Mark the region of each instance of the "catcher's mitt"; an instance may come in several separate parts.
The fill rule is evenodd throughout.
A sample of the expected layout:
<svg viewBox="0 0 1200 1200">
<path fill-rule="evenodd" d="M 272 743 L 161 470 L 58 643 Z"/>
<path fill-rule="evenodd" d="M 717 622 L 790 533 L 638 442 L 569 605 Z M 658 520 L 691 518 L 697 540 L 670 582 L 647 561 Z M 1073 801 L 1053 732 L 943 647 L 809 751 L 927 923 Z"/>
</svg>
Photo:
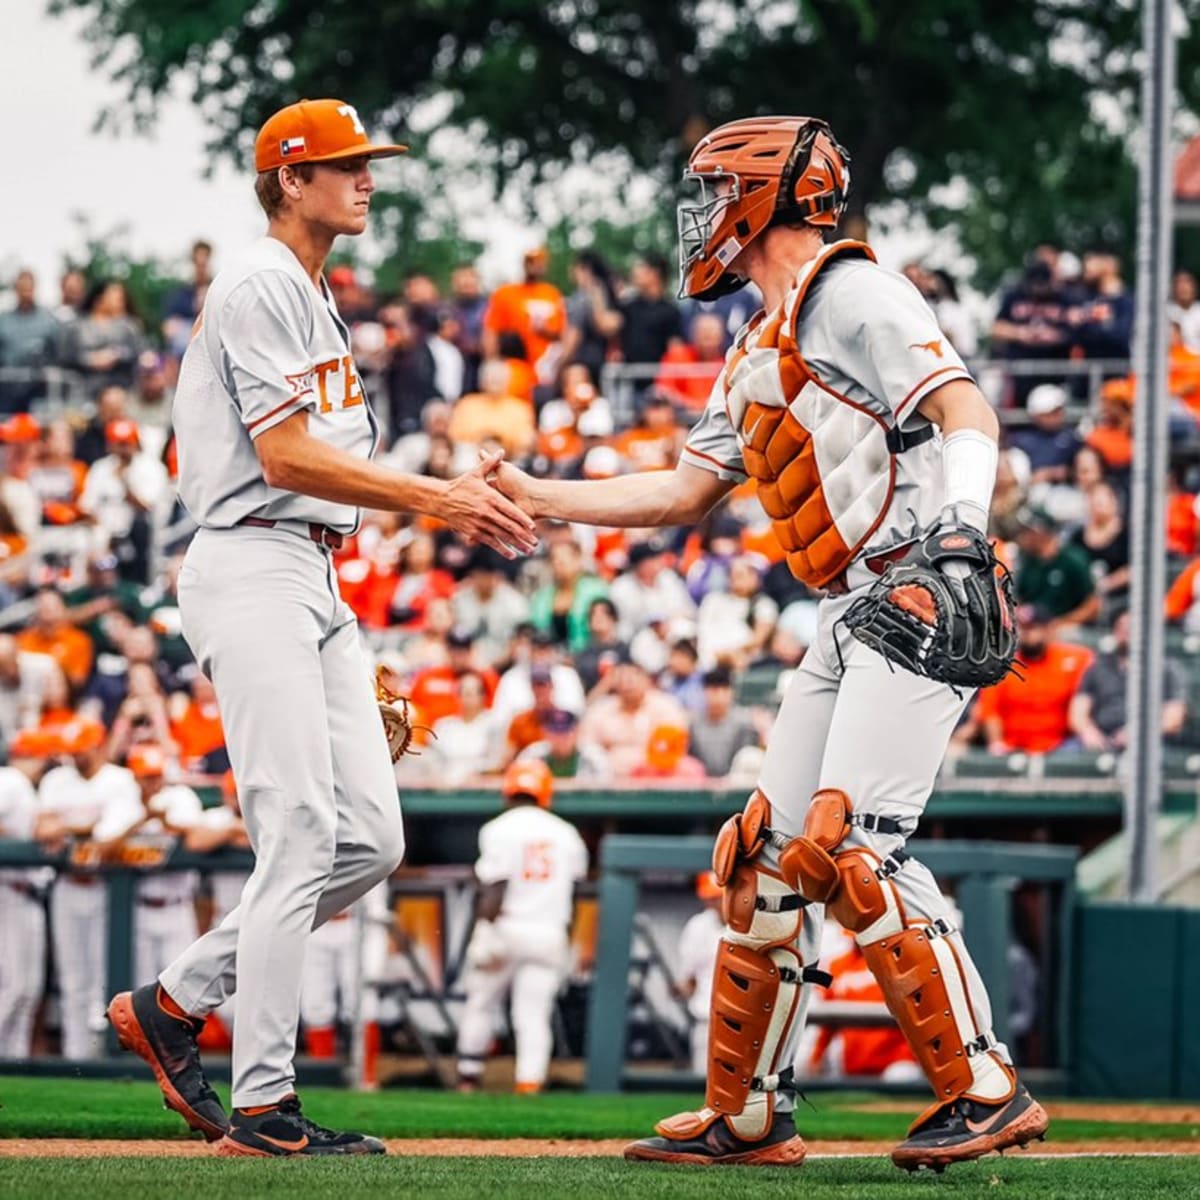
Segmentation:
<svg viewBox="0 0 1200 1200">
<path fill-rule="evenodd" d="M 417 730 L 425 731 L 436 737 L 428 727 L 414 724 L 411 718 L 411 707 L 408 699 L 392 691 L 384 681 L 385 667 L 377 667 L 375 683 L 377 701 L 392 761 L 398 761 L 405 753 L 420 754 L 413 746 L 414 736 Z"/>
<path fill-rule="evenodd" d="M 976 688 L 996 684 L 1011 671 L 1017 649 L 1010 578 L 984 535 L 969 525 L 940 523 L 922 537 L 904 558 L 889 566 L 867 593 L 852 603 L 843 619 L 853 635 L 889 660 L 917 674 L 957 687 Z"/>
</svg>

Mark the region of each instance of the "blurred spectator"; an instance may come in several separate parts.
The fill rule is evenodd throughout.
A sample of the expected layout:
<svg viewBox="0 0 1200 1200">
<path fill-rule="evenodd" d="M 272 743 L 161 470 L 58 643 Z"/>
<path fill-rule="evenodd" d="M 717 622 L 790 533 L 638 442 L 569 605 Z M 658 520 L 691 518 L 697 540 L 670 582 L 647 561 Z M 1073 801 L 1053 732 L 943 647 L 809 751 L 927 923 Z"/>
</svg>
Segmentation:
<svg viewBox="0 0 1200 1200">
<path fill-rule="evenodd" d="M 1071 733 L 1068 717 L 1071 700 L 1094 657 L 1086 648 L 1052 640 L 1054 624 L 1051 611 L 1029 604 L 1018 609 L 1018 656 L 1021 674 L 1011 673 L 996 686 L 980 691 L 973 718 L 954 735 L 957 743 L 968 739 L 975 723 L 981 726 L 989 753 L 998 755 L 1016 751 L 1042 755 L 1061 748 Z"/>
<path fill-rule="evenodd" d="M 18 271 L 13 287 L 16 306 L 0 315 L 0 367 L 35 372 L 35 377 L 28 379 L 0 379 L 0 414 L 27 410 L 31 402 L 45 394 L 45 382 L 36 375 L 41 369 L 56 364 L 61 336 L 61 324 L 52 313 L 36 303 L 36 280 L 30 269 Z"/>
<path fill-rule="evenodd" d="M 1083 304 L 1072 313 L 1072 319 L 1079 322 L 1078 340 L 1087 358 L 1121 360 L 1129 358 L 1135 301 L 1122 280 L 1120 260 L 1117 255 L 1105 250 L 1093 249 L 1084 253 L 1082 281 L 1087 294 Z"/>
<path fill-rule="evenodd" d="M 1068 299 L 1056 281 L 1053 268 L 1045 261 L 1037 259 L 1028 266 L 1020 283 L 1003 298 L 991 331 L 992 355 L 1007 360 L 1062 359 L 1067 356 L 1070 344 Z M 1056 378 L 1038 374 L 1021 374 L 1013 378 L 1014 402 L 1021 407 L 1032 388 L 1043 382 L 1054 382 Z"/>
<path fill-rule="evenodd" d="M 85 274 L 77 268 L 70 268 L 64 272 L 60 279 L 60 303 L 53 309 L 53 314 L 64 329 L 81 316 L 88 291 L 88 284 Z"/>
<path fill-rule="evenodd" d="M 1023 450 L 1012 447 L 999 451 L 996 482 L 993 494 L 990 516 L 990 530 L 996 537 L 1005 542 L 1014 540 L 1018 529 L 1016 516 L 1028 503 L 1029 460 Z"/>
<path fill-rule="evenodd" d="M 720 778 L 726 776 L 737 752 L 745 746 L 758 744 L 758 734 L 749 710 L 735 705 L 732 673 L 728 667 L 716 667 L 703 674 L 704 707 L 692 720 L 689 752 L 702 762 L 709 777 Z"/>
<path fill-rule="evenodd" d="M 621 634 L 627 641 L 655 614 L 668 621 L 678 618 L 694 618 L 695 606 L 683 581 L 666 563 L 666 545 L 656 535 L 629 548 L 628 569 L 612 582 L 610 594 L 619 615 Z"/>
<path fill-rule="evenodd" d="M 654 729 L 645 749 L 643 761 L 633 768 L 629 777 L 636 779 L 652 779 L 699 783 L 707 778 L 703 763 L 688 754 L 688 729 L 684 726 L 663 725 Z"/>
<path fill-rule="evenodd" d="M 710 591 L 719 591 L 727 589 L 730 563 L 739 552 L 741 529 L 739 523 L 725 512 L 717 511 L 703 524 L 700 539 L 700 554 L 687 569 L 686 584 L 690 595 L 698 605 Z"/>
<path fill-rule="evenodd" d="M 517 627 L 528 619 L 528 601 L 507 579 L 508 562 L 497 551 L 485 546 L 476 546 L 471 552 L 465 577 L 456 589 L 453 599 L 456 624 L 473 632 L 477 638 L 481 661 L 489 665 L 498 661 Z"/>
<path fill-rule="evenodd" d="M 701 413 L 724 364 L 724 329 L 718 315 L 701 313 L 692 320 L 688 341 L 672 341 L 661 360 L 661 369 L 654 383 L 654 390 L 693 413 Z"/>
<path fill-rule="evenodd" d="M 1118 615 L 1113 626 L 1113 650 L 1097 656 L 1084 675 L 1070 703 L 1069 721 L 1071 731 L 1085 750 L 1096 751 L 1126 748 L 1127 688 L 1130 618 L 1127 611 Z M 1163 662 L 1161 732 L 1166 739 L 1178 738 L 1184 727 L 1186 712 L 1183 682 L 1177 665 L 1169 659 Z"/>
<path fill-rule="evenodd" d="M 41 429 L 39 424 L 30 414 L 20 413 L 9 417 L 0 427 L 0 442 L 4 444 L 3 471 L 0 475 L 0 503 L 6 511 L 13 527 L 13 531 L 30 544 L 35 540 L 41 523 L 41 504 L 30 479 L 37 461 Z"/>
<path fill-rule="evenodd" d="M 548 555 L 552 581 L 533 594 L 530 604 L 530 620 L 539 631 L 550 634 L 554 641 L 576 653 L 588 646 L 590 611 L 594 602 L 608 594 L 608 587 L 601 579 L 585 571 L 581 547 L 573 539 L 552 543 Z"/>
<path fill-rule="evenodd" d="M 711 591 L 701 602 L 697 618 L 697 639 L 701 662 L 706 668 L 720 662 L 742 668 L 765 647 L 779 615 L 778 604 L 761 591 L 764 564 L 755 555 L 740 555 L 730 562 L 728 591 Z"/>
<path fill-rule="evenodd" d="M 500 442 L 510 457 L 519 458 L 532 448 L 536 437 L 532 406 L 526 401 L 510 394 L 508 390 L 509 369 L 499 360 L 487 359 L 480 365 L 479 376 L 481 391 L 464 396 L 454 404 L 448 433 L 454 442 L 478 445 L 491 438 Z"/>
<path fill-rule="evenodd" d="M 1110 380 L 1101 388 L 1100 409 L 1095 425 L 1085 438 L 1086 443 L 1097 451 L 1110 471 L 1127 472 L 1132 462 L 1132 410 L 1135 386 L 1132 378 Z"/>
<path fill-rule="evenodd" d="M 630 275 L 633 293 L 621 303 L 620 345 L 623 359 L 627 364 L 659 364 L 672 340 L 682 336 L 682 322 L 677 304 L 665 294 L 668 266 L 665 258 L 657 254 L 646 254 L 635 259 Z M 637 391 L 643 390 L 648 381 L 638 382 Z"/>
<path fill-rule="evenodd" d="M 428 337 L 420 322 L 413 322 L 405 305 L 394 301 L 386 304 L 380 310 L 379 317 L 394 348 L 385 376 L 387 399 L 388 429 L 393 440 L 420 430 L 424 406 L 431 400 L 442 399 L 436 385 L 437 364 L 428 342 Z"/>
<path fill-rule="evenodd" d="M 478 368 L 482 358 L 482 340 L 484 316 L 488 300 L 482 289 L 478 272 L 474 264 L 459 264 L 451 273 L 449 311 L 455 326 L 455 343 L 463 357 L 464 365 L 463 391 L 475 391 L 478 386 Z"/>
<path fill-rule="evenodd" d="M 1183 343 L 1187 349 L 1195 353 L 1200 353 L 1200 306 L 1195 275 L 1190 270 L 1176 270 L 1172 278 L 1170 300 L 1167 307 L 1168 319 L 1179 327 Z"/>
<path fill-rule="evenodd" d="M 173 742 L 185 767 L 208 774 L 222 774 L 228 767 L 224 735 L 214 687 L 202 670 L 195 669 L 191 677 L 187 696 L 181 693 L 172 696 L 168 709 L 170 719 L 168 740 Z"/>
<path fill-rule="evenodd" d="M 585 690 L 590 693 L 615 665 L 628 656 L 628 644 L 620 636 L 617 611 L 611 599 L 606 596 L 599 596 L 591 601 L 587 611 L 587 624 L 588 634 L 585 646 L 574 655 L 575 665 Z"/>
<path fill-rule="evenodd" d="M 190 282 L 169 292 L 163 301 L 161 330 L 167 352 L 176 359 L 181 359 L 190 339 L 195 320 L 201 312 L 212 277 L 212 245 L 201 238 L 193 242 L 190 252 L 191 276 Z"/>
<path fill-rule="evenodd" d="M 150 667 L 163 685 L 166 668 L 160 664 L 158 643 L 154 633 L 148 626 L 131 626 L 121 636 L 118 653 L 98 654 L 94 671 L 81 699 L 95 702 L 104 723 L 111 726 L 129 691 L 129 671 L 135 663 Z M 70 615 L 78 622 L 78 612 L 72 611 Z"/>
<path fill-rule="evenodd" d="M 639 425 L 621 432 L 614 441 L 615 448 L 635 471 L 672 469 L 676 464 L 687 433 L 678 422 L 673 408 L 667 398 L 652 390 L 644 396 Z"/>
<path fill-rule="evenodd" d="M 435 727 L 445 717 L 460 714 L 459 699 L 459 683 L 468 675 L 474 676 L 483 685 L 485 706 L 491 706 L 499 681 L 496 672 L 480 661 L 476 653 L 475 635 L 468 627 L 454 627 L 445 637 L 446 660 L 443 664 L 427 667 L 415 674 L 407 693 L 412 703 L 416 706 L 421 723 Z"/>
<path fill-rule="evenodd" d="M 40 503 L 43 523 L 50 525 L 63 525 L 75 523 L 81 519 L 79 501 L 87 476 L 87 466 L 75 456 L 75 434 L 66 420 L 56 419 L 47 426 L 38 458 L 29 473 L 28 480 Z"/>
<path fill-rule="evenodd" d="M 146 344 L 125 283 L 118 280 L 104 279 L 94 285 L 84 305 L 84 315 L 67 329 L 64 336 L 64 364 L 82 372 L 90 394 L 97 395 L 104 387 L 116 385 L 127 389 L 132 386 L 137 361 Z"/>
<path fill-rule="evenodd" d="M 704 1076 L 707 1070 L 709 1025 L 712 984 L 718 950 L 725 926 L 722 914 L 723 889 L 713 871 L 706 871 L 696 876 L 695 887 L 696 895 L 703 905 L 702 910 L 690 917 L 683 927 L 679 941 L 679 974 L 674 990 L 679 997 L 687 1002 L 688 1012 L 692 1019 L 690 1038 L 690 1055 L 691 1069 L 694 1074 Z"/>
<path fill-rule="evenodd" d="M 663 725 L 687 729 L 686 714 L 678 702 L 654 686 L 646 672 L 632 661 L 615 666 L 609 676 L 607 693 L 593 698 L 581 723 L 580 737 L 595 743 L 607 754 L 613 773 L 619 777 L 627 777 L 644 759 L 647 746 L 654 731 Z"/>
<path fill-rule="evenodd" d="M 556 711 L 554 682 L 551 667 L 543 663 L 530 667 L 530 682 L 533 699 L 532 706 L 518 713 L 508 725 L 504 759 L 505 765 L 529 747 L 544 740 L 546 735 L 544 723 L 549 714 Z"/>
<path fill-rule="evenodd" d="M 38 724 L 48 680 L 60 671 L 53 657 L 20 648 L 16 637 L 12 633 L 0 632 L 0 738 L 7 747 L 18 730 L 32 728 Z"/>
<path fill-rule="evenodd" d="M 172 743 L 172 728 L 167 706 L 167 698 L 163 692 L 153 666 L 145 663 L 132 663 L 129 669 L 127 694 L 119 709 L 113 724 L 109 740 L 109 757 L 115 760 L 123 760 L 132 747 L 146 743 L 168 745 Z"/>
<path fill-rule="evenodd" d="M 90 467 L 78 506 L 105 534 L 118 559 L 123 577 L 145 583 L 149 581 L 150 532 L 170 498 L 170 484 L 164 464 L 142 450 L 138 427 L 132 420 L 115 420 L 105 429 L 109 453 Z"/>
<path fill-rule="evenodd" d="M 380 458 L 385 464 L 403 472 L 421 474 L 430 473 L 430 466 L 434 456 L 434 443 L 440 440 L 452 449 L 452 457 L 448 474 L 455 475 L 472 468 L 478 459 L 475 449 L 469 445 L 454 446 L 448 437 L 453 407 L 449 402 L 439 399 L 432 399 L 425 404 L 421 414 L 421 428 L 398 437 L 389 451 Z"/>
<path fill-rule="evenodd" d="M 488 707 L 488 690 L 483 678 L 477 672 L 467 671 L 458 677 L 454 685 L 457 712 L 443 716 L 431 723 L 435 736 L 427 749 L 434 778 L 439 786 L 458 787 L 473 775 L 493 772 L 500 767 L 502 739 L 494 714 Z"/>
<path fill-rule="evenodd" d="M 438 395 L 448 400 L 457 400 L 463 393 L 465 370 L 463 356 L 455 344 L 443 335 L 444 318 L 440 308 L 412 305 L 409 311 L 410 322 L 423 333 L 433 364 L 433 385 Z"/>
<path fill-rule="evenodd" d="M 69 623 L 63 597 L 51 587 L 40 589 L 35 598 L 33 620 L 16 635 L 18 649 L 31 653 L 50 655 L 60 667 L 73 688 L 81 688 L 86 682 L 91 672 L 94 650 L 89 637 Z"/>
<path fill-rule="evenodd" d="M 1081 444 L 1077 429 L 1066 424 L 1068 396 L 1065 389 L 1057 384 L 1045 383 L 1032 388 L 1026 400 L 1026 409 L 1031 421 L 1030 425 L 1013 431 L 1009 440 L 1011 445 L 1023 451 L 1029 460 L 1031 485 L 1061 483 L 1067 480 L 1072 461 Z"/>
<path fill-rule="evenodd" d="M 539 385 L 539 377 L 529 362 L 524 342 L 519 334 L 512 332 L 500 333 L 498 340 L 499 351 L 497 360 L 504 365 L 508 373 L 506 392 L 522 400 L 534 408 L 535 390 Z M 557 356 L 558 352 L 556 347 L 548 357 Z"/>
<path fill-rule="evenodd" d="M 96 398 L 96 407 L 93 416 L 79 433 L 76 440 L 76 456 L 89 467 L 107 453 L 107 430 L 109 425 L 116 421 L 133 419 L 129 415 L 128 393 L 123 387 L 111 386 L 103 389 Z"/>
<path fill-rule="evenodd" d="M 1087 516 L 1083 525 L 1072 535 L 1071 544 L 1079 546 L 1088 556 L 1097 592 L 1105 613 L 1110 615 L 1116 608 L 1123 607 L 1128 594 L 1130 578 L 1130 544 L 1128 531 L 1115 490 L 1107 483 L 1101 482 L 1094 485 L 1087 494 Z"/>
<path fill-rule="evenodd" d="M 432 666 L 442 666 L 448 661 L 449 653 L 446 642 L 454 626 L 454 612 L 449 596 L 432 596 L 425 605 L 424 616 L 418 631 L 404 640 L 400 655 L 401 673 L 415 673 Z"/>
<path fill-rule="evenodd" d="M 166 436 L 171 419 L 172 393 L 168 380 L 165 359 L 155 351 L 147 350 L 138 357 L 133 392 L 127 400 L 128 415 L 142 427 L 143 434 L 150 433 L 146 448 L 157 457 L 161 454 L 166 442 Z"/>
<path fill-rule="evenodd" d="M 140 584 L 119 577 L 117 558 L 106 550 L 88 556 L 86 577 L 78 585 L 63 594 L 71 622 L 86 633 L 92 641 L 97 652 L 123 656 L 126 651 L 125 639 L 135 623 L 142 625 L 149 619 L 150 609 L 142 602 L 147 590 Z"/>
<path fill-rule="evenodd" d="M 546 763 L 553 777 L 571 779 L 582 782 L 599 783 L 607 781 L 611 774 L 605 754 L 596 747 L 579 741 L 579 722 L 576 715 L 564 709 L 556 709 L 541 718 L 544 739 L 528 747 L 519 755 L 519 759 L 537 758 Z"/>
<path fill-rule="evenodd" d="M 436 543 L 429 533 L 419 530 L 413 530 L 407 545 L 401 553 L 394 586 L 388 601 L 387 618 L 378 626 L 397 625 L 410 630 L 418 630 L 424 627 L 427 609 L 431 600 L 437 598 L 448 599 L 454 595 L 455 587 L 453 577 L 446 571 L 436 565 Z"/>
<path fill-rule="evenodd" d="M 1185 488 L 1185 472 L 1180 466 L 1173 465 L 1168 468 L 1166 518 L 1167 525 L 1166 546 L 1169 556 L 1190 557 L 1196 553 L 1198 524 L 1197 496 Z"/>
<path fill-rule="evenodd" d="M 931 283 L 931 294 L 927 297 L 936 317 L 938 326 L 961 357 L 969 358 L 975 355 L 978 349 L 978 337 L 975 322 L 966 308 L 960 301 L 957 284 L 952 276 L 944 269 L 936 268 L 928 272 Z"/>
<path fill-rule="evenodd" d="M 669 695 L 676 699 L 690 715 L 701 712 L 705 705 L 705 691 L 702 675 L 698 668 L 698 652 L 695 641 L 689 638 L 679 638 L 670 645 L 666 667 L 657 679 L 658 686 Z"/>
<path fill-rule="evenodd" d="M 1069 480 L 1064 484 L 1043 485 L 1037 489 L 1034 506 L 1043 509 L 1061 528 L 1082 524 L 1086 519 L 1088 507 L 1088 496 L 1092 488 L 1108 478 L 1109 472 L 1104 460 L 1092 446 L 1085 444 L 1079 447 L 1072 461 Z"/>
<path fill-rule="evenodd" d="M 500 336 L 505 333 L 517 334 L 523 343 L 525 359 L 543 384 L 549 383 L 557 371 L 561 357 L 560 343 L 566 328 L 566 308 L 561 292 L 545 279 L 549 264 L 549 254 L 543 246 L 526 252 L 523 259 L 524 277 L 522 282 L 502 286 L 491 294 L 483 319 L 482 347 L 485 360 L 501 356 Z"/>
<path fill-rule="evenodd" d="M 615 427 L 609 402 L 597 393 L 586 367 L 574 362 L 563 369 L 560 382 L 561 397 L 549 401 L 542 407 L 539 417 L 538 453 L 563 470 L 582 459 L 589 446 L 595 444 L 594 439 L 612 436 Z"/>
<path fill-rule="evenodd" d="M 1165 598 L 1164 609 L 1166 618 L 1169 622 L 1181 624 L 1185 631 L 1191 633 L 1200 633 L 1200 557 L 1192 560 L 1174 580 L 1168 590 Z"/>
<path fill-rule="evenodd" d="M 58 665 L 54 664 L 54 668 L 47 673 L 42 693 L 42 701 L 36 728 L 40 733 L 53 737 L 57 736 L 63 728 L 76 722 L 80 717 L 73 706 L 72 699 L 72 689 L 66 675 Z"/>
<path fill-rule="evenodd" d="M 493 703 L 501 720 L 507 723 L 518 713 L 533 707 L 534 699 L 530 672 L 537 667 L 548 667 L 551 674 L 555 707 L 581 714 L 585 706 L 585 694 L 578 674 L 571 664 L 561 661 L 550 635 L 533 630 L 531 626 L 514 632 L 514 652 L 512 665 L 502 674 Z"/>
<path fill-rule="evenodd" d="M 566 363 L 579 365 L 587 371 L 593 384 L 600 379 L 602 370 L 608 359 L 610 345 L 623 324 L 610 268 L 600 255 L 591 251 L 584 251 L 577 256 L 572 269 L 572 279 L 576 289 L 566 301 L 566 309 L 569 325 L 563 345 L 563 358 Z"/>
<path fill-rule="evenodd" d="M 1079 545 L 1065 542 L 1058 526 L 1043 510 L 1028 507 L 1018 515 L 1019 529 L 1017 540 L 1021 552 L 1016 571 L 1015 588 L 1017 599 L 1022 603 L 1035 604 L 1046 610 L 1057 625 L 1083 624 L 1093 621 L 1100 611 L 1100 599 L 1096 592 L 1089 557 Z"/>
</svg>

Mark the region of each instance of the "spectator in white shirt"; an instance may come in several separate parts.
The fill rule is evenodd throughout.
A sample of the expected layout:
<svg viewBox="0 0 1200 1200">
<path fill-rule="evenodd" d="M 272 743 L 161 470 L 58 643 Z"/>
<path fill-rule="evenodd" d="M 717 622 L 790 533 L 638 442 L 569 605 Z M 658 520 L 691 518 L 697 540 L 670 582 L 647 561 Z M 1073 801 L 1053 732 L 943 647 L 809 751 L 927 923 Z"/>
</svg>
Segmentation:
<svg viewBox="0 0 1200 1200">
<path fill-rule="evenodd" d="M 475 671 L 467 671 L 455 682 L 461 713 L 441 718 L 433 726 L 435 737 L 427 749 L 433 778 L 439 785 L 449 787 L 459 786 L 472 776 L 498 769 L 503 731 L 499 728 L 494 711 L 487 709 L 487 692 L 482 678 Z"/>
<path fill-rule="evenodd" d="M 619 613 L 621 637 L 628 641 L 656 614 L 667 621 L 695 617 L 695 605 L 682 578 L 667 566 L 665 557 L 666 547 L 658 537 L 631 545 L 628 555 L 629 568 L 614 580 L 609 594 Z"/>
<path fill-rule="evenodd" d="M 19 650 L 14 635 L 4 632 L 0 637 L 0 738 L 6 746 L 20 729 L 30 728 L 38 724 L 49 679 L 60 673 L 55 660 L 48 655 Z"/>
<path fill-rule="evenodd" d="M 764 648 L 778 619 L 779 609 L 774 600 L 760 592 L 763 564 L 757 555 L 740 555 L 729 566 L 729 590 L 725 592 L 710 591 L 701 602 L 697 625 L 697 636 L 701 665 L 707 668 L 721 662 L 741 669 Z"/>
<path fill-rule="evenodd" d="M 500 660 L 517 627 L 528 619 L 529 602 L 507 579 L 505 569 L 507 562 L 497 551 L 482 545 L 474 548 L 468 561 L 466 576 L 456 590 L 453 600 L 456 624 L 473 632 L 476 637 L 476 648 L 481 660 L 489 666 Z"/>
</svg>

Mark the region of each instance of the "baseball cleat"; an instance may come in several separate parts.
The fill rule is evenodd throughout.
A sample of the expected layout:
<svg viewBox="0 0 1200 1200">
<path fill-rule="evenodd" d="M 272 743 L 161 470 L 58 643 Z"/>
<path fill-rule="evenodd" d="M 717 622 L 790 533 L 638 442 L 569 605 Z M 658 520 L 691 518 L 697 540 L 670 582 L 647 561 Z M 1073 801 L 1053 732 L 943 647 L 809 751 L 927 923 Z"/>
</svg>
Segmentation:
<svg viewBox="0 0 1200 1200">
<path fill-rule="evenodd" d="M 656 1136 L 633 1142 L 624 1149 L 626 1161 L 694 1164 L 699 1165 L 778 1166 L 800 1166 L 806 1157 L 806 1145 L 796 1132 L 792 1112 L 775 1114 L 770 1130 L 764 1137 L 753 1141 L 742 1139 L 731 1130 L 723 1118 L 703 1125 L 697 1122 L 695 1132 L 688 1136 Z M 673 1117 L 655 1127 L 661 1132 L 672 1129 Z"/>
<path fill-rule="evenodd" d="M 381 1140 L 359 1133 L 334 1131 L 323 1128 L 303 1115 L 298 1097 L 291 1095 L 273 1105 L 234 1110 L 228 1131 L 215 1148 L 219 1156 L 265 1157 L 385 1154 L 387 1150 Z"/>
<path fill-rule="evenodd" d="M 197 1037 L 206 1025 L 203 1018 L 175 1016 L 160 1004 L 160 985 L 152 983 L 130 992 L 123 992 L 114 997 L 107 1009 L 107 1017 L 115 1030 L 121 1046 L 142 1058 L 151 1067 L 167 1107 L 179 1113 L 191 1128 L 201 1133 L 210 1143 L 223 1137 L 228 1127 L 228 1118 L 219 1099 L 205 1077 L 197 1046 Z"/>
<path fill-rule="evenodd" d="M 891 1157 L 896 1166 L 909 1171 L 925 1167 L 940 1173 L 949 1165 L 972 1160 L 994 1151 L 1023 1146 L 1036 1139 L 1043 1141 L 1049 1122 L 1046 1112 L 1020 1083 L 1012 1099 L 994 1105 L 962 1097 L 918 1119 L 910 1131 L 908 1138 L 893 1150 Z"/>
</svg>

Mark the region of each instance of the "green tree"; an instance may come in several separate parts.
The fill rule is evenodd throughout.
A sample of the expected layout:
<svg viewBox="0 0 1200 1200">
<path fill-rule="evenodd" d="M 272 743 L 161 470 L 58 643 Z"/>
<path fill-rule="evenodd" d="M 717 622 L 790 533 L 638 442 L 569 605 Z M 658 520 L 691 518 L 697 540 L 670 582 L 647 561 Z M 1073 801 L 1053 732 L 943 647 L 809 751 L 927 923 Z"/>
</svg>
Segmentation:
<svg viewBox="0 0 1200 1200">
<path fill-rule="evenodd" d="M 373 5 L 341 0 L 53 0 L 52 10 L 88 10 L 97 63 L 112 63 L 129 96 L 121 111 L 142 122 L 178 77 L 215 117 L 214 147 L 245 156 L 253 131 L 272 110 L 299 95 L 336 94 L 349 96 L 374 126 L 395 137 L 421 122 L 422 103 L 439 96 L 449 102 L 446 122 L 478 136 L 498 185 L 527 166 L 542 175 L 614 150 L 669 189 L 689 148 L 705 129 L 738 115 L 783 111 L 815 112 L 827 117 L 853 155 L 851 217 L 861 217 L 874 202 L 897 198 L 958 233 L 988 282 L 1038 240 L 1130 239 L 1134 177 L 1127 149 L 1136 96 L 1133 60 L 1139 33 L 1134 0 L 377 0 Z M 1181 44 L 1181 88 L 1187 102 L 1200 97 L 1200 46 L 1191 27 Z M 1185 0 L 1190 16 L 1200 0 Z"/>
</svg>

